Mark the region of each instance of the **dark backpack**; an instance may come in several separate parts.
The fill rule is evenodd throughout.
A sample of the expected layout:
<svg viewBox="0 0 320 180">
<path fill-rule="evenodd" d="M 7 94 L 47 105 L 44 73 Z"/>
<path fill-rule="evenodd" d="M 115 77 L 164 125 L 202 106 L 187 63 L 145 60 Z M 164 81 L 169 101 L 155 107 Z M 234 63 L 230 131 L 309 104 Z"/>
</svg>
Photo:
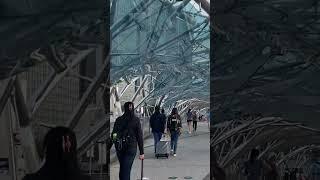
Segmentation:
<svg viewBox="0 0 320 180">
<path fill-rule="evenodd" d="M 128 130 L 129 124 L 131 122 L 127 122 L 119 131 L 113 133 L 112 136 L 113 142 L 117 151 L 119 152 L 123 152 L 128 149 L 129 146 L 132 138 L 129 132 L 129 128 Z M 113 135 L 116 133 L 116 136 Z"/>
</svg>

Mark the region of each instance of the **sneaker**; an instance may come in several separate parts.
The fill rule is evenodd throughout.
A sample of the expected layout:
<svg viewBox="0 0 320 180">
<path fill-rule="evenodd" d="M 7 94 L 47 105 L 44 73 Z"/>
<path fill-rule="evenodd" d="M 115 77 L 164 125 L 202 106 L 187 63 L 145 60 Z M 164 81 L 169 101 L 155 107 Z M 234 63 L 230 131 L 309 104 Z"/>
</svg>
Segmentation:
<svg viewBox="0 0 320 180">
<path fill-rule="evenodd" d="M 172 153 L 170 154 L 173 154 L 174 150 L 172 148 L 170 152 Z"/>
<path fill-rule="evenodd" d="M 177 156 L 176 153 L 172 156 L 176 157 Z"/>
</svg>

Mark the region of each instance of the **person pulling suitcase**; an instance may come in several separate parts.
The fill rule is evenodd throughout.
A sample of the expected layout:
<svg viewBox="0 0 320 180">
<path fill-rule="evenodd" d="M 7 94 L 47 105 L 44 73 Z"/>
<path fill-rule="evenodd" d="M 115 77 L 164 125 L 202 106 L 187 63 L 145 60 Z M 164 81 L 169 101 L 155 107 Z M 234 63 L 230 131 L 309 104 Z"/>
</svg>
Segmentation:
<svg viewBox="0 0 320 180">
<path fill-rule="evenodd" d="M 151 127 L 154 138 L 154 152 L 156 155 L 156 148 L 158 143 L 162 137 L 162 134 L 163 136 L 165 130 L 166 118 L 164 114 L 160 113 L 160 106 L 156 106 L 155 109 L 155 111 L 150 118 L 150 127 Z"/>
<path fill-rule="evenodd" d="M 134 104 L 131 102 L 126 102 L 124 105 L 124 110 L 125 110 L 124 114 L 116 119 L 111 136 L 111 142 L 108 148 L 111 149 L 112 145 L 115 145 L 116 152 L 120 165 L 119 180 L 130 180 L 131 170 L 137 151 L 137 147 L 139 147 L 139 153 L 140 151 L 139 158 L 140 160 L 144 159 L 143 133 L 141 125 L 140 120 L 134 113 Z"/>
</svg>

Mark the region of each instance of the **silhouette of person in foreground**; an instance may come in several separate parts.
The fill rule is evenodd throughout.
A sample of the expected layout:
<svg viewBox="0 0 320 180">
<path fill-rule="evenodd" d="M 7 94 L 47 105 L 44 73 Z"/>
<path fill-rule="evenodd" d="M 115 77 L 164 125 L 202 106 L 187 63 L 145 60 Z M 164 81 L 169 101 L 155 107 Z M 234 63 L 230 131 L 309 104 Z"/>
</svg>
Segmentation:
<svg viewBox="0 0 320 180">
<path fill-rule="evenodd" d="M 31 174 L 27 174 L 22 180 L 87 180 L 91 179 L 88 176 L 82 175 L 81 171 L 78 165 L 77 158 L 77 146 L 76 137 L 73 131 L 68 128 L 64 127 L 56 127 L 48 131 L 45 137 L 44 142 L 45 162 L 43 166 L 35 173 Z"/>
</svg>

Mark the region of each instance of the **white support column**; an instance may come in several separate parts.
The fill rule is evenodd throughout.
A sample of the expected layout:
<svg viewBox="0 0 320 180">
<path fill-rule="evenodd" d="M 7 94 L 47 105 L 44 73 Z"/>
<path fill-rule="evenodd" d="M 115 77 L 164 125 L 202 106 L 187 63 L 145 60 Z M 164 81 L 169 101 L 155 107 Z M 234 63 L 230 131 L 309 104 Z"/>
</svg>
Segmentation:
<svg viewBox="0 0 320 180">
<path fill-rule="evenodd" d="M 20 157 L 18 153 L 16 154 L 18 155 L 16 160 L 20 159 L 18 160 L 24 159 L 25 163 L 25 167 L 27 168 L 28 172 L 28 173 L 33 172 L 39 168 L 40 164 L 40 160 L 35 141 L 31 125 L 31 118 L 30 113 L 26 105 L 25 99 L 22 86 L 20 80 L 17 78 L 15 82 L 15 87 L 14 100 L 13 98 L 11 99 L 14 115 L 15 113 L 15 123 L 12 128 L 12 133 L 19 135 L 22 147 L 21 146 L 22 150 L 20 149 L 24 154 L 24 158 Z M 14 144 L 15 148 L 15 150 L 19 149 L 19 145 Z"/>
<path fill-rule="evenodd" d="M 134 102 L 141 90 L 144 86 L 145 82 L 146 84 L 147 78 L 148 77 L 145 77 L 140 85 L 140 86 L 137 91 L 137 93 L 136 91 L 133 97 L 132 96 L 131 102 Z"/>
</svg>

